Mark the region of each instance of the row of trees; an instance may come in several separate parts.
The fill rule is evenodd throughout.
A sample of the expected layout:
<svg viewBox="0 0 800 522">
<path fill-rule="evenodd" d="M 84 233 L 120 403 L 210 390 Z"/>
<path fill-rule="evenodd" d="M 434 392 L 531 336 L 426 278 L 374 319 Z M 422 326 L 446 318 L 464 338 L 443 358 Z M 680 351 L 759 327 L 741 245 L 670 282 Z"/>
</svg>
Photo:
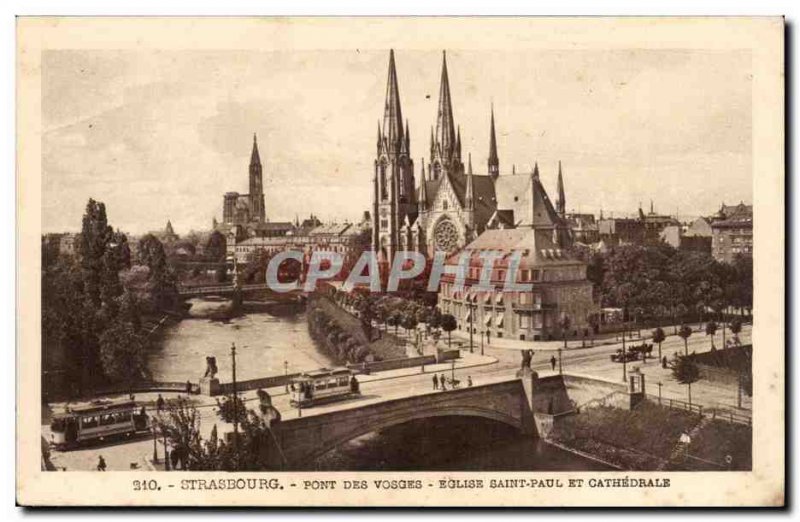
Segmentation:
<svg viewBox="0 0 800 522">
<path fill-rule="evenodd" d="M 690 314 L 703 316 L 708 310 L 719 314 L 734 309 L 748 314 L 752 307 L 752 258 L 738 255 L 733 264 L 717 262 L 708 253 L 678 250 L 666 245 L 627 245 L 612 249 L 607 253 L 595 253 L 588 257 L 587 277 L 594 283 L 595 297 L 603 306 L 624 308 L 627 318 L 680 321 Z"/>
<path fill-rule="evenodd" d="M 427 303 L 422 299 L 408 299 L 392 295 L 380 294 L 359 291 L 349 292 L 339 289 L 334 292 L 332 297 L 337 304 L 358 314 L 361 319 L 363 328 L 371 340 L 373 333 L 373 323 L 378 324 L 377 335 L 381 336 L 381 326 L 385 332 L 391 327 L 397 335 L 399 328 L 403 328 L 408 336 L 409 332 L 416 331 L 420 324 L 424 324 L 426 335 L 438 336 L 440 331 L 448 332 L 448 343 L 450 339 L 450 333 L 458 326 L 455 318 L 449 314 L 442 314 L 438 308 Z"/>
<path fill-rule="evenodd" d="M 360 363 L 368 360 L 372 354 L 368 346 L 359 342 L 354 336 L 349 333 L 312 298 L 309 302 L 307 314 L 309 331 L 312 337 L 323 350 L 332 358 L 341 364 L 348 363 Z"/>
<path fill-rule="evenodd" d="M 675 324 L 673 334 L 677 334 L 679 324 L 692 320 L 706 321 L 715 317 L 712 329 L 722 328 L 723 334 L 734 310 L 740 315 L 749 315 L 752 308 L 752 258 L 738 255 L 733 264 L 718 262 L 706 253 L 679 250 L 663 245 L 627 245 L 615 248 L 607 253 L 582 254 L 588 265 L 587 276 L 594 284 L 595 300 L 605 307 L 617 307 L 623 310 L 623 323 L 635 323 L 638 328 L 647 323 L 661 325 L 668 323 Z"/>
<path fill-rule="evenodd" d="M 43 248 L 42 269 L 42 313 L 43 355 L 46 371 L 58 371 L 66 390 L 48 390 L 80 394 L 94 386 L 110 383 L 130 384 L 144 375 L 148 337 L 143 325 L 142 315 L 177 306 L 177 295 L 174 278 L 166 263 L 166 257 L 159 241 L 151 235 L 142 238 L 138 246 L 138 257 L 149 268 L 144 287 L 138 288 L 124 284 L 119 273 L 131 269 L 131 251 L 126 235 L 115 229 L 108 223 L 105 205 L 90 198 L 87 204 L 80 233 L 77 237 L 75 256 L 49 256 Z M 52 380 L 44 379 L 45 387 Z"/>
</svg>

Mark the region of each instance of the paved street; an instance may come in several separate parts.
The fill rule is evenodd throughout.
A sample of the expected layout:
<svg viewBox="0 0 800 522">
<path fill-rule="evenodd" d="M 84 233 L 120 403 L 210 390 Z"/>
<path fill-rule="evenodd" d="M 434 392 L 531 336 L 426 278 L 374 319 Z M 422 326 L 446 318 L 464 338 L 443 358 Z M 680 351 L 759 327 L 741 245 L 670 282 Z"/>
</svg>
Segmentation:
<svg viewBox="0 0 800 522">
<path fill-rule="evenodd" d="M 359 407 L 364 405 L 389 399 L 432 392 L 432 373 L 450 375 L 453 367 L 448 363 L 426 366 L 424 374 L 421 367 L 407 368 L 360 376 L 362 396 L 357 399 L 313 407 L 302 411 L 303 416 L 317 415 L 328 411 Z M 147 469 L 146 461 L 153 453 L 153 439 L 146 438 L 134 442 L 118 443 L 66 452 L 53 452 L 52 460 L 55 465 L 70 470 L 92 470 L 96 468 L 98 455 L 103 455 L 110 470 L 130 470 L 132 462 L 140 469 Z M 494 344 L 484 346 L 484 356 L 463 349 L 461 358 L 454 366 L 455 377 L 465 386 L 468 375 L 476 385 L 512 379 L 521 361 L 518 348 L 498 347 Z M 610 355 L 621 347 L 621 343 L 585 348 L 581 348 L 579 342 L 573 342 L 568 350 L 562 353 L 562 366 L 565 373 L 581 374 L 608 380 L 622 381 L 622 364 L 610 361 Z M 734 410 L 744 415 L 750 415 L 750 398 L 743 395 L 742 410 L 736 409 L 737 387 L 701 381 L 692 385 L 692 402 L 708 407 L 715 407 Z M 647 376 L 647 392 L 653 395 L 658 395 L 657 383 L 662 382 L 662 397 L 687 400 L 686 386 L 678 384 L 671 376 L 670 371 L 662 369 L 657 359 L 657 347 L 653 347 L 655 357 L 647 362 L 637 361 L 628 364 L 628 372 L 637 367 Z M 230 429 L 222 426 L 215 412 L 216 400 L 210 397 L 192 396 L 201 415 L 201 430 L 206 436 L 216 423 L 220 432 Z M 291 407 L 283 387 L 268 389 L 275 406 L 285 418 L 295 418 L 299 412 Z M 557 351 L 550 349 L 538 349 L 534 354 L 532 367 L 543 376 L 552 374 L 550 359 Z M 671 334 L 662 345 L 662 353 L 670 358 L 674 352 L 684 352 L 683 340 Z M 710 350 L 710 340 L 707 336 L 696 333 L 689 339 L 689 350 L 699 353 Z M 743 343 L 750 343 L 751 326 L 744 327 L 740 337 Z M 141 401 L 154 401 L 158 394 L 142 394 L 136 397 Z M 243 394 L 246 401 L 252 404 L 257 398 L 254 391 Z M 45 437 L 49 439 L 49 425 L 43 427 Z M 158 444 L 159 457 L 163 456 L 163 446 Z M 716 344 L 721 345 L 721 334 L 716 335 Z"/>
</svg>

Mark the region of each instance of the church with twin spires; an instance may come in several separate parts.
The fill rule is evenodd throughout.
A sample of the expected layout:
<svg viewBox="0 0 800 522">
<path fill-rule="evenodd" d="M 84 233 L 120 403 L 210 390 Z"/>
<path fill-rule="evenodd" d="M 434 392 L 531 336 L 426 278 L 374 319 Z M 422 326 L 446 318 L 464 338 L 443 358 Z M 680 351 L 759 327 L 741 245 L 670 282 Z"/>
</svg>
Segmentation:
<svg viewBox="0 0 800 522">
<path fill-rule="evenodd" d="M 488 229 L 534 228 L 550 248 L 562 250 L 571 247 L 572 238 L 566 218 L 566 205 L 560 161 L 558 167 L 558 199 L 554 206 L 540 180 L 538 163 L 530 174 L 501 174 L 493 106 L 490 111 L 489 126 L 489 149 L 485 175 L 473 171 L 471 154 L 467 154 L 465 166 L 460 128 L 455 124 L 446 57 L 443 53 L 436 124 L 431 130 L 428 160 L 421 158 L 419 166 L 419 179 L 415 180 L 415 167 L 410 148 L 410 128 L 407 120 L 403 120 L 394 50 L 390 52 L 383 119 L 378 126 L 373 182 L 372 237 L 373 248 L 382 260 L 391 260 L 397 251 L 414 250 L 432 257 L 437 250 L 450 254 L 462 249 Z"/>
</svg>

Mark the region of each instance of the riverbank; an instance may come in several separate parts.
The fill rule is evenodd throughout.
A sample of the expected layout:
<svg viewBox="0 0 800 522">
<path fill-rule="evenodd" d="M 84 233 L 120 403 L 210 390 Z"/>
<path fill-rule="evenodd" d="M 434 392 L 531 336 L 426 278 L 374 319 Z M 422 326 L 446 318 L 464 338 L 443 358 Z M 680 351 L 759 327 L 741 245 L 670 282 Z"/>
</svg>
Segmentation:
<svg viewBox="0 0 800 522">
<path fill-rule="evenodd" d="M 373 360 L 378 361 L 402 358 L 406 357 L 406 351 L 400 340 L 390 334 L 378 331 L 371 327 L 365 328 L 359 320 L 341 308 L 324 296 L 315 295 L 309 298 L 307 313 L 311 335 L 319 344 L 326 347 L 330 356 L 338 360 L 340 364 Z M 331 338 L 331 332 L 340 337 L 335 339 Z M 374 338 L 377 332 L 378 337 Z"/>
<path fill-rule="evenodd" d="M 603 405 L 583 410 L 578 414 L 564 419 L 556 425 L 550 435 L 553 443 L 572 451 L 587 455 L 623 469 L 635 471 L 674 470 L 747 470 L 751 468 L 752 432 L 749 426 L 723 422 L 678 409 L 671 409 L 646 400 L 630 411 Z M 691 442 L 685 444 L 683 435 L 688 435 Z"/>
</svg>

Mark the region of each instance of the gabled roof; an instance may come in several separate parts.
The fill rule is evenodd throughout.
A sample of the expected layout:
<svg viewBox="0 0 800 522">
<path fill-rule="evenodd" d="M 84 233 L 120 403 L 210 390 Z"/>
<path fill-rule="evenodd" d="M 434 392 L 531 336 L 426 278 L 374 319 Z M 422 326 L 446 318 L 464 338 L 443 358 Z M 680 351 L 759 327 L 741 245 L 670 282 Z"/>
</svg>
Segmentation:
<svg viewBox="0 0 800 522">
<path fill-rule="evenodd" d="M 528 174 L 500 175 L 495 182 L 495 190 L 497 201 L 497 208 L 507 210 L 513 210 L 516 226 L 531 226 L 541 228 L 552 228 L 561 222 L 561 218 L 557 213 L 539 178 Z"/>
<path fill-rule="evenodd" d="M 497 209 L 487 223 L 487 226 L 491 225 L 493 229 L 494 228 L 514 228 L 514 212 L 511 210 Z M 502 224 L 502 227 L 498 226 Z"/>
<path fill-rule="evenodd" d="M 562 249 L 553 241 L 552 232 L 542 229 L 522 228 L 514 229 L 498 229 L 486 230 L 476 239 L 465 247 L 464 251 L 475 253 L 482 251 L 498 251 L 508 254 L 518 251 L 522 253 L 520 268 L 528 268 L 549 265 L 569 265 L 582 264 L 582 262 L 573 257 L 567 250 Z M 448 264 L 458 264 L 459 254 L 455 254 L 448 259 Z"/>
<path fill-rule="evenodd" d="M 473 174 L 473 193 L 475 210 L 475 222 L 481 227 L 487 223 L 497 208 L 494 183 L 490 176 Z M 466 202 L 467 174 L 445 174 L 437 180 L 424 180 L 420 183 L 425 183 L 426 208 L 431 209 L 446 175 L 461 207 L 465 208 Z M 417 189 L 415 198 L 419 199 L 419 189 Z"/>
</svg>

